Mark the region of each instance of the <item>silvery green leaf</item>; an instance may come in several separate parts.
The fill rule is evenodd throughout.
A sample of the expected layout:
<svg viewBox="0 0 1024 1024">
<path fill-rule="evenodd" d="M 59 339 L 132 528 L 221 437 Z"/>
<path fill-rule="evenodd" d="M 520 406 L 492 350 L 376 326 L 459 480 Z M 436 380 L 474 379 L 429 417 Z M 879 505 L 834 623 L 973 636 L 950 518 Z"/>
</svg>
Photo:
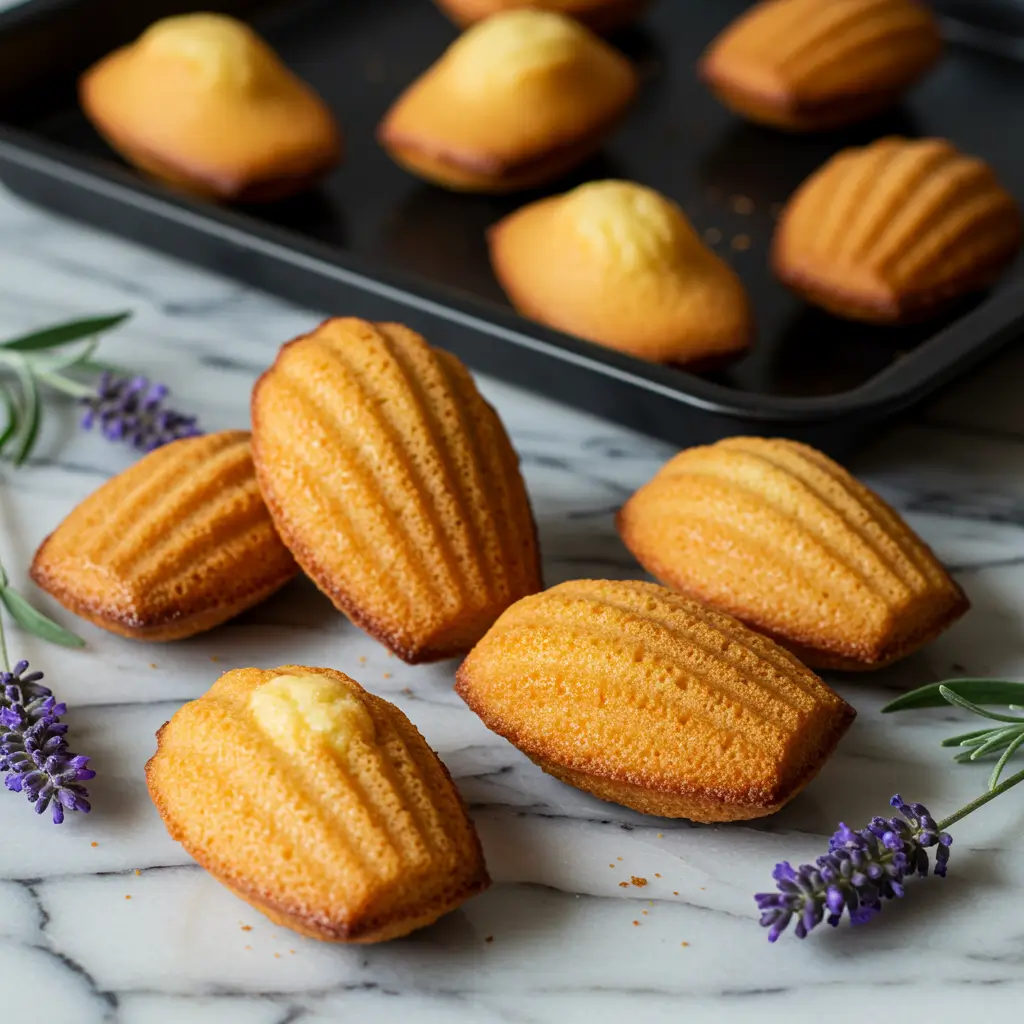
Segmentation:
<svg viewBox="0 0 1024 1024">
<path fill-rule="evenodd" d="M 0 347 L 12 351 L 26 352 L 52 348 L 68 344 L 111 329 L 119 325 L 131 316 L 128 311 L 116 315 L 83 319 L 60 324 L 16 338 L 0 345 Z"/>
<path fill-rule="evenodd" d="M 947 702 L 939 690 L 943 686 L 976 704 L 985 705 L 989 704 L 1006 705 L 1024 700 L 1024 682 L 982 678 L 964 678 L 929 684 L 908 692 L 890 702 L 881 709 L 885 713 L 920 708 L 943 707 Z"/>
<path fill-rule="evenodd" d="M 52 643 L 67 647 L 78 648 L 85 646 L 85 641 L 32 607 L 23 597 L 7 585 L 0 592 L 0 600 L 17 623 L 30 633 Z"/>
<path fill-rule="evenodd" d="M 963 746 L 967 747 L 974 746 L 983 742 L 984 740 L 993 730 L 989 728 L 970 732 L 947 738 L 942 740 L 940 745 L 945 747 L 954 746 Z"/>
<path fill-rule="evenodd" d="M 1006 765 L 1009 760 L 1024 741 L 1024 731 L 1022 731 L 1009 745 L 1003 753 L 996 764 L 990 777 L 989 784 L 989 789 L 992 790 L 998 785 L 999 779 Z"/>
<path fill-rule="evenodd" d="M 945 685 L 941 683 L 939 687 L 941 695 L 950 703 L 959 706 L 977 715 L 997 721 L 1020 725 L 1024 723 L 1024 719 L 1014 716 L 1009 716 L 986 710 L 978 705 L 963 697 Z"/>
<path fill-rule="evenodd" d="M 5 417 L 5 424 L 3 429 L 0 433 L 0 454 L 18 430 L 19 416 L 16 402 L 7 389 L 0 385 L 0 405 L 4 407 Z"/>
<path fill-rule="evenodd" d="M 23 404 L 18 431 L 15 442 L 16 446 L 13 458 L 16 465 L 22 465 L 32 452 L 38 435 L 41 418 L 41 406 L 38 385 L 32 374 L 25 368 L 19 367 L 17 372 L 21 380 L 23 395 Z"/>
<path fill-rule="evenodd" d="M 977 760 L 996 750 L 1004 747 L 1020 733 L 1020 728 L 1011 727 L 1001 730 L 994 730 L 992 736 L 972 750 L 971 759 Z"/>
</svg>

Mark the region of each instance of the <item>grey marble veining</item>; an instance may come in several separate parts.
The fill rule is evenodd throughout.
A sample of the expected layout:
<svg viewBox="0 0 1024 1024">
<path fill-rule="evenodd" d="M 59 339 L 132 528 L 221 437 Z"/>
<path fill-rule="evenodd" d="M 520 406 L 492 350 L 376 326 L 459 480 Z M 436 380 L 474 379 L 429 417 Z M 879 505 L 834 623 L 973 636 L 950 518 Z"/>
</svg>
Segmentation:
<svg viewBox="0 0 1024 1024">
<path fill-rule="evenodd" d="M 1024 793 L 1005 797 L 957 829 L 950 878 L 912 883 L 910 896 L 874 926 L 767 945 L 750 894 L 768 886 L 774 861 L 815 857 L 839 816 L 856 823 L 882 810 L 896 788 L 944 812 L 981 791 L 988 767 L 955 767 L 937 741 L 963 719 L 949 710 L 883 719 L 878 708 L 900 689 L 956 673 L 1024 675 L 1024 411 L 1019 400 L 1024 348 L 1017 345 L 857 458 L 851 467 L 897 506 L 951 567 L 975 603 L 971 614 L 926 651 L 871 678 L 834 681 L 861 714 L 838 753 L 806 792 L 770 820 L 720 827 L 647 819 L 558 784 L 481 725 L 452 692 L 452 664 L 410 669 L 344 622 L 303 580 L 223 629 L 170 646 L 141 646 L 76 623 L 90 644 L 87 652 L 67 652 L 12 632 L 12 649 L 42 667 L 70 711 L 75 747 L 95 757 L 94 812 L 55 829 L 12 794 L 0 798 L 0 979 L 5 1019 L 136 1024 L 315 1024 L 344 1020 L 395 1022 L 560 1022 L 719 1020 L 861 1020 L 868 1005 L 938 1021 L 1018 1012 L 1024 992 L 1024 862 L 1019 855 Z M 168 838 L 145 792 L 141 768 L 154 749 L 154 732 L 182 702 L 200 695 L 228 667 L 298 661 L 341 667 L 407 712 L 446 761 L 473 811 L 496 885 L 453 915 L 408 939 L 377 947 L 339 948 L 307 941 L 272 925 L 209 878 Z M 166 381 L 208 429 L 247 425 L 248 389 L 282 342 L 311 326 L 317 315 L 35 211 L 0 193 L 0 329 L 5 335 L 66 316 L 132 309 L 133 323 L 104 342 L 104 356 Z M 481 386 L 500 411 L 519 450 L 538 518 L 548 581 L 590 576 L 630 578 L 638 571 L 615 534 L 612 511 L 670 455 L 668 447 L 485 378 Z M 35 460 L 23 470 L 0 469 L 0 553 L 14 578 L 22 581 L 34 548 L 76 502 L 130 462 L 131 454 L 76 430 L 74 410 L 57 402 L 50 411 Z M 635 874 L 649 885 L 620 887 Z M 38 593 L 39 604 L 68 618 Z"/>
</svg>

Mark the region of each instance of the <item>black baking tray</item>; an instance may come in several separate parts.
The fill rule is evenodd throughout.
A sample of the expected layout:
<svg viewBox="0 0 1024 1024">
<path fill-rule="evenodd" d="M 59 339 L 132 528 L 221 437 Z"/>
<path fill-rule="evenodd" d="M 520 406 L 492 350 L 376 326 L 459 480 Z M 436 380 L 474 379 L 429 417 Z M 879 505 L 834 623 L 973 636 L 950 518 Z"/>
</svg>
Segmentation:
<svg viewBox="0 0 1024 1024">
<path fill-rule="evenodd" d="M 699 230 L 720 232 L 719 250 L 743 277 L 757 313 L 759 340 L 753 352 L 717 375 L 702 377 L 633 359 L 526 321 L 512 311 L 490 273 L 483 238 L 488 225 L 540 192 L 497 198 L 451 194 L 418 181 L 392 164 L 374 141 L 374 127 L 394 97 L 456 37 L 456 31 L 428 0 L 292 0 L 201 4 L 248 18 L 298 73 L 313 84 L 335 109 L 347 137 L 347 162 L 316 191 L 268 207 L 226 208 L 180 196 L 139 176 L 115 156 L 89 126 L 76 104 L 75 79 L 95 58 L 132 39 L 152 20 L 198 7 L 170 0 L 33 0 L 0 16 L 0 176 L 9 188 L 35 203 L 236 278 L 324 313 L 402 320 L 478 369 L 682 445 L 740 432 L 784 434 L 836 451 L 851 446 L 881 422 L 963 374 L 968 367 L 1019 333 L 1024 322 L 1024 291 L 1016 265 L 996 290 L 937 323 L 897 329 L 874 328 L 837 320 L 800 302 L 773 279 L 766 264 L 769 241 L 779 206 L 803 179 L 838 149 L 890 133 L 943 136 L 990 161 L 1011 191 L 1024 200 L 1024 142 L 1016 128 L 1024 101 L 1024 65 L 972 48 L 952 44 L 941 65 L 890 114 L 842 133 L 796 138 L 746 124 L 720 107 L 695 78 L 694 66 L 706 42 L 748 5 L 740 0 L 664 0 L 615 41 L 639 65 L 644 86 L 633 110 L 599 156 L 547 192 L 599 177 L 630 177 L 679 200 Z"/>
</svg>

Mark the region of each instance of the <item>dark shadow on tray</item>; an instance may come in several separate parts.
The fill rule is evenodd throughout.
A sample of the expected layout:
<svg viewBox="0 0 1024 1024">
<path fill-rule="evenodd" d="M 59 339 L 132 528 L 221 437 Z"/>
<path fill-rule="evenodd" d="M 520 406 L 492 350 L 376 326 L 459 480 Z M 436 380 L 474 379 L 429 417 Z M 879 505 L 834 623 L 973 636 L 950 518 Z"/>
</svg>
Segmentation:
<svg viewBox="0 0 1024 1024">
<path fill-rule="evenodd" d="M 312 188 L 292 196 L 272 202 L 247 205 L 237 207 L 242 213 L 248 213 L 276 226 L 296 231 L 307 237 L 322 241 L 341 248 L 347 248 L 347 232 L 344 208 L 319 188 Z"/>
</svg>

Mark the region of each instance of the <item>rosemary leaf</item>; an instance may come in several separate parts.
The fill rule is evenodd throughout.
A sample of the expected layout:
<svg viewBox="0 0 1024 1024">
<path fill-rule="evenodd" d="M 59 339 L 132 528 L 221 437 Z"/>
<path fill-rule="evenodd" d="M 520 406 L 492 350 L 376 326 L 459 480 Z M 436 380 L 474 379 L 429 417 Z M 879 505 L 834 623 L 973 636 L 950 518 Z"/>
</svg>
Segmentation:
<svg viewBox="0 0 1024 1024">
<path fill-rule="evenodd" d="M 1024 719 L 1016 716 L 1009 716 L 989 711 L 961 696 L 944 684 L 939 685 L 940 692 L 949 703 L 957 705 L 977 715 L 997 721 L 1020 725 L 1024 725 Z"/>
<path fill-rule="evenodd" d="M 971 754 L 971 760 L 977 760 L 999 749 L 1003 748 L 1024 730 L 1024 726 L 1015 728 L 1010 727 L 1000 730 L 994 730 L 988 740 L 974 748 Z"/>
<path fill-rule="evenodd" d="M 0 592 L 0 601 L 18 624 L 28 632 L 49 642 L 71 648 L 80 648 L 85 646 L 84 640 L 35 609 L 19 594 L 9 586 L 5 586 Z"/>
<path fill-rule="evenodd" d="M 945 747 L 956 746 L 961 746 L 968 747 L 976 745 L 984 741 L 984 739 L 993 729 L 987 728 L 970 732 L 947 738 L 941 741 L 940 745 Z"/>
<path fill-rule="evenodd" d="M 903 694 L 881 708 L 884 713 L 920 708 L 943 707 L 947 703 L 939 688 L 944 687 L 977 704 L 983 705 L 994 704 L 1003 705 L 1024 701 L 1024 682 L 982 678 L 963 678 L 929 684 Z"/>
<path fill-rule="evenodd" d="M 1019 735 L 1010 743 L 997 762 L 990 777 L 989 784 L 989 789 L 992 790 L 997 786 L 1001 775 L 1006 765 L 1009 760 L 1024 741 L 1024 731 L 1021 731 Z"/>
<path fill-rule="evenodd" d="M 0 454 L 18 430 L 19 418 L 17 404 L 8 390 L 0 384 L 0 403 L 3 407 L 5 412 L 5 424 L 3 429 L 0 433 Z"/>
<path fill-rule="evenodd" d="M 12 351 L 25 352 L 53 348 L 84 339 L 117 326 L 129 318 L 131 313 L 125 312 L 116 315 L 90 318 L 68 322 L 25 335 L 4 343 L 0 347 Z"/>
<path fill-rule="evenodd" d="M 21 383 L 23 394 L 23 404 L 22 415 L 16 440 L 14 459 L 15 464 L 20 466 L 29 458 L 38 436 L 41 419 L 41 405 L 38 385 L 34 376 L 27 367 L 19 366 L 17 370 Z"/>
</svg>

